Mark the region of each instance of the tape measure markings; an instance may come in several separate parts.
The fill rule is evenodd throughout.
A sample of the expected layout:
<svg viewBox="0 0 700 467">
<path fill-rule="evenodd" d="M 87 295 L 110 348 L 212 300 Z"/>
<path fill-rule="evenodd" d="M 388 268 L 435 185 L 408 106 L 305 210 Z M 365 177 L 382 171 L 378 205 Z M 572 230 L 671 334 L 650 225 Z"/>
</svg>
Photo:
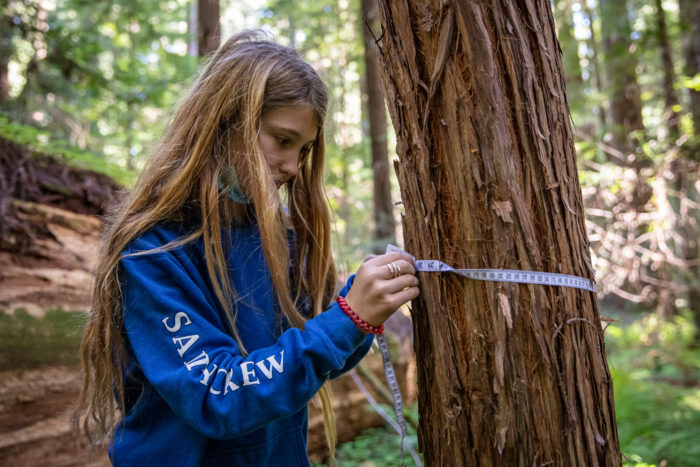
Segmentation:
<svg viewBox="0 0 700 467">
<path fill-rule="evenodd" d="M 424 272 L 452 272 L 471 279 L 487 281 L 491 281 L 547 285 L 571 287 L 590 291 L 591 292 L 597 292 L 596 286 L 590 280 L 577 276 L 565 274 L 522 270 L 500 269 L 463 269 L 453 268 L 441 261 L 435 260 L 416 260 L 414 258 L 416 270 Z M 386 253 L 397 252 L 406 253 L 395 245 L 388 244 Z"/>
<path fill-rule="evenodd" d="M 377 342 L 381 353 L 386 379 L 392 394 L 395 414 L 399 425 L 401 429 L 401 440 L 400 447 L 401 463 L 403 466 L 404 450 L 404 440 L 407 434 L 407 427 L 402 408 L 402 397 L 393 366 L 390 353 L 384 334 L 377 335 Z"/>
</svg>

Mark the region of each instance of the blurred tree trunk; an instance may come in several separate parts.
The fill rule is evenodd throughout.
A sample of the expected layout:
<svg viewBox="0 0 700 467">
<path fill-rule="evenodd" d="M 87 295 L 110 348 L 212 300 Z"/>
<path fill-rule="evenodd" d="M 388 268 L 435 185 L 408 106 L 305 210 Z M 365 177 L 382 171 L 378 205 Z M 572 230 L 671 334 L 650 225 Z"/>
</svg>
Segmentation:
<svg viewBox="0 0 700 467">
<path fill-rule="evenodd" d="M 9 97 L 9 61 L 13 52 L 12 33 L 12 19 L 10 11 L 10 6 L 11 2 L 8 0 L 3 2 L 3 8 L 0 9 L 0 107 L 3 106 Z"/>
<path fill-rule="evenodd" d="M 665 119 L 668 131 L 669 138 L 672 142 L 676 141 L 680 134 L 679 127 L 680 113 L 676 110 L 679 103 L 674 87 L 675 80 L 675 76 L 670 44 L 662 0 L 656 0 L 657 18 L 657 39 L 659 44 L 663 77 L 663 88 L 665 108 Z"/>
<path fill-rule="evenodd" d="M 204 57 L 217 50 L 220 44 L 221 39 L 220 34 L 220 13 L 219 0 L 198 0 L 198 10 L 197 14 L 198 22 L 198 52 L 200 57 Z"/>
<path fill-rule="evenodd" d="M 681 24 L 684 33 L 687 39 L 686 52 L 685 74 L 692 79 L 700 73 L 700 3 L 696 0 L 679 0 Z M 700 135 L 700 90 L 689 89 L 690 103 L 690 109 L 692 114 L 694 133 L 696 136 Z"/>
<path fill-rule="evenodd" d="M 639 154 L 640 141 L 631 134 L 636 130 L 643 130 L 641 95 L 636 73 L 637 61 L 632 47 L 631 30 L 627 9 L 626 0 L 599 0 L 600 9 L 602 36 L 605 53 L 605 63 L 607 79 L 608 92 L 610 99 L 611 128 L 613 137 L 612 142 L 615 147 L 625 153 L 628 158 L 629 165 L 638 165 L 640 161 L 634 153 Z"/>
<path fill-rule="evenodd" d="M 578 42 L 574 34 L 573 14 L 570 0 L 554 0 L 554 6 L 555 22 L 557 26 L 557 36 L 561 47 L 564 73 L 565 77 L 567 99 L 571 109 L 582 109 L 586 105 L 584 91 L 584 85 L 580 61 L 578 53 Z"/>
<path fill-rule="evenodd" d="M 593 278 L 562 69 L 549 1 L 436 0 L 429 2 L 379 2 L 383 30 L 380 48 L 382 79 L 397 137 L 397 172 L 406 213 L 403 221 L 406 249 L 420 259 L 439 259 L 457 268 L 497 268 L 548 271 Z M 419 444 L 428 466 L 496 465 L 619 466 L 621 461 L 615 422 L 612 383 L 607 365 L 595 294 L 578 289 L 469 280 L 455 275 L 419 272 L 422 294 L 413 304 L 420 410 Z"/>
<path fill-rule="evenodd" d="M 381 85 L 378 68 L 377 46 L 375 42 L 373 32 L 369 29 L 375 22 L 377 17 L 376 0 L 362 0 L 362 17 L 367 21 L 363 28 L 364 49 L 365 77 L 371 146 L 373 177 L 373 200 L 375 229 L 373 247 L 374 253 L 381 253 L 386 247 L 386 243 L 395 240 L 395 225 L 391 195 L 387 141 L 387 126 L 385 105 Z"/>
<path fill-rule="evenodd" d="M 197 57 L 199 48 L 198 45 L 198 0 L 190 0 L 188 16 L 188 54 L 193 57 Z"/>
<path fill-rule="evenodd" d="M 589 43 L 591 54 L 590 58 L 593 68 L 593 74 L 597 95 L 596 101 L 598 104 L 598 114 L 602 132 L 607 127 L 607 119 L 604 101 L 602 103 L 604 84 L 603 79 L 603 75 L 601 71 L 599 47 L 596 31 L 594 25 L 594 16 L 587 2 L 581 2 L 584 14 L 588 19 L 590 31 L 590 38 Z"/>
<path fill-rule="evenodd" d="M 127 122 L 126 131 L 127 163 L 128 170 L 135 170 L 135 164 L 134 139 L 136 128 L 136 108 L 135 103 L 137 91 L 131 85 L 126 93 L 126 101 L 127 110 L 125 115 Z M 136 35 L 139 27 L 135 12 L 137 6 L 135 0 L 128 1 L 128 10 L 129 16 L 128 25 L 129 49 L 128 60 L 129 72 L 132 76 L 136 76 L 136 51 L 137 39 Z"/>
</svg>

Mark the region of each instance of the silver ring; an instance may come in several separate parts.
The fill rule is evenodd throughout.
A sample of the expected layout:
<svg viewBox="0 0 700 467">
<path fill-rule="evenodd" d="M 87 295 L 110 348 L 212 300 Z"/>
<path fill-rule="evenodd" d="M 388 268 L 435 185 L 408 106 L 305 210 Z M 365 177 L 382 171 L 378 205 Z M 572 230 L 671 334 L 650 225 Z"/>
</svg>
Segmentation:
<svg viewBox="0 0 700 467">
<path fill-rule="evenodd" d="M 391 274 L 392 274 L 392 278 L 397 278 L 400 274 L 400 267 L 396 264 L 393 262 L 391 262 L 386 265 L 390 268 L 389 269 Z"/>
</svg>

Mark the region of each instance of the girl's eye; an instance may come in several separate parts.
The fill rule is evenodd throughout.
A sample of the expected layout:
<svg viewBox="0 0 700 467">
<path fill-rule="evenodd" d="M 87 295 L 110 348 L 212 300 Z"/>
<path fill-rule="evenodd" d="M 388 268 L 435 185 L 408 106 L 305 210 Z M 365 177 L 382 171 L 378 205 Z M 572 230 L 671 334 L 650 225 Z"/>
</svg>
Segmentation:
<svg viewBox="0 0 700 467">
<path fill-rule="evenodd" d="M 276 138 L 279 145 L 282 146 L 286 146 L 290 143 L 290 139 L 283 136 L 277 136 Z"/>
</svg>

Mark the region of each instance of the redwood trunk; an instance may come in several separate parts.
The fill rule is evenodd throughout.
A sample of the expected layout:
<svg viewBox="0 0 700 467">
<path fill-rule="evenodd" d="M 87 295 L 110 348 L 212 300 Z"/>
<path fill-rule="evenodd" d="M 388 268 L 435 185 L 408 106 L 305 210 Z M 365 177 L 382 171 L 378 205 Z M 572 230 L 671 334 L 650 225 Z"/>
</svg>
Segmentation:
<svg viewBox="0 0 700 467">
<path fill-rule="evenodd" d="M 384 32 L 380 47 L 384 88 L 397 137 L 397 171 L 406 213 L 403 225 L 407 251 L 422 259 L 439 259 L 457 268 L 496 268 L 547 271 L 593 278 L 561 63 L 549 1 L 467 0 L 421 2 L 383 0 L 379 7 Z M 579 466 L 620 465 L 611 380 L 607 365 L 595 294 L 572 288 L 474 281 L 446 273 L 419 273 L 422 294 L 413 304 L 420 410 L 419 443 L 427 465 Z"/>
</svg>

